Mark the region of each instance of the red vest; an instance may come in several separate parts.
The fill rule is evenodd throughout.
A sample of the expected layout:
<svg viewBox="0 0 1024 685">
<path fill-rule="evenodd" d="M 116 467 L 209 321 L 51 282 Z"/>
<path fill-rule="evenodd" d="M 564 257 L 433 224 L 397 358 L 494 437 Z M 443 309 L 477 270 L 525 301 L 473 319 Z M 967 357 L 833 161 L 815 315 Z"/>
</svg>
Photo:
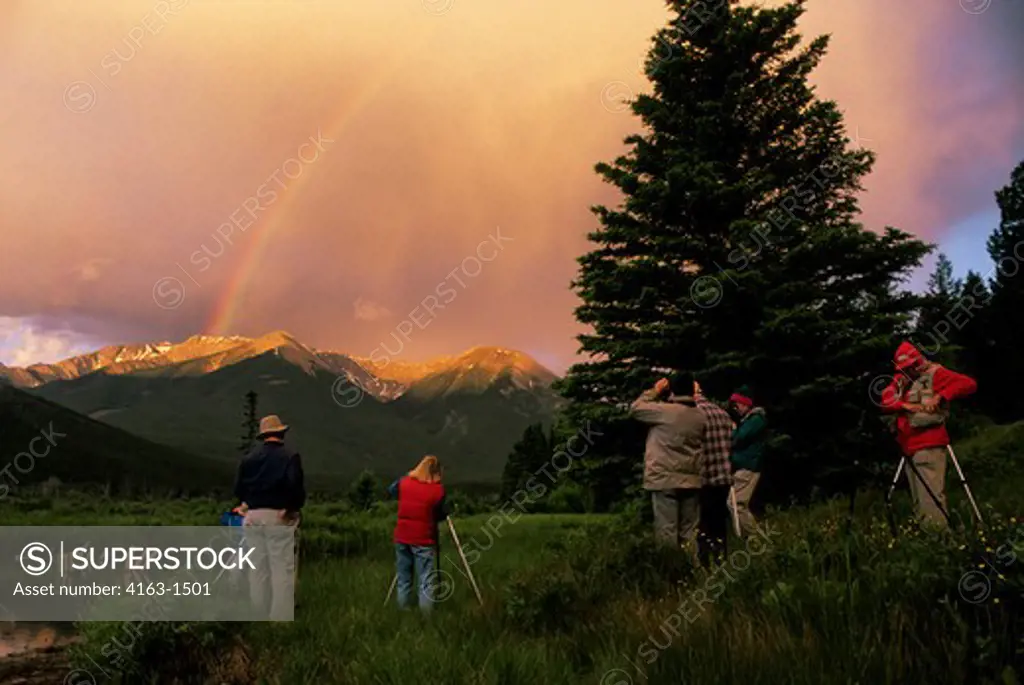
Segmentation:
<svg viewBox="0 0 1024 685">
<path fill-rule="evenodd" d="M 437 522 L 435 518 L 435 509 L 445 493 L 443 485 L 439 483 L 425 483 L 406 476 L 399 481 L 398 490 L 398 518 L 394 533 L 394 543 L 422 546 L 434 546 L 437 541 Z"/>
</svg>

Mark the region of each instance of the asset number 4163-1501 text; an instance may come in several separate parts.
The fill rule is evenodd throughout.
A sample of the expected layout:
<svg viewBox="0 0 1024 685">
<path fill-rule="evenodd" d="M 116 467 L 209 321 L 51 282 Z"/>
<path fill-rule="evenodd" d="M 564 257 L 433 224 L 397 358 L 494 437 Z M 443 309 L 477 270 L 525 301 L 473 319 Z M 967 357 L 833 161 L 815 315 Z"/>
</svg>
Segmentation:
<svg viewBox="0 0 1024 685">
<path fill-rule="evenodd" d="M 136 582 L 128 585 L 125 590 L 126 594 L 146 596 L 210 596 L 209 583 L 191 582 L 177 582 L 173 583 L 153 582 L 148 583 Z"/>
</svg>

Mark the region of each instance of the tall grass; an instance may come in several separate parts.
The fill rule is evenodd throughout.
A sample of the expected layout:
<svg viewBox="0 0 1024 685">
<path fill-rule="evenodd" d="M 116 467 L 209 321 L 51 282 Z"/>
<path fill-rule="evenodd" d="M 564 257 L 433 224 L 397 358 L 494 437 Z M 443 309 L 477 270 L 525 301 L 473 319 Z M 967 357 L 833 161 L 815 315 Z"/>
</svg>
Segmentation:
<svg viewBox="0 0 1024 685">
<path fill-rule="evenodd" d="M 1021 673 L 1024 532 L 1018 519 L 999 514 L 1017 503 L 986 500 L 989 528 L 933 537 L 904 522 L 898 537 L 891 537 L 878 496 L 860 498 L 856 518 L 847 533 L 845 501 L 771 515 L 760 542 L 730 541 L 730 552 L 716 571 L 695 570 L 677 551 L 657 548 L 635 522 L 599 516 L 532 515 L 488 532 L 486 515 L 456 521 L 464 546 L 475 550 L 472 568 L 485 600 L 479 607 L 449 538 L 442 536 L 442 566 L 455 590 L 428 618 L 383 603 L 394 569 L 389 518 L 365 514 L 340 516 L 323 504 L 306 515 L 296 622 L 209 628 L 217 644 L 198 626 L 147 628 L 132 655 L 138 663 L 124 669 L 124 682 L 147 682 L 168 671 L 174 648 L 191 653 L 174 661 L 199 666 L 236 653 L 221 646 L 238 629 L 251 663 L 238 682 L 281 683 L 517 683 L 534 682 L 626 684 L 651 682 L 776 683 L 913 683 L 1004 682 L 1002 673 Z M 158 510 L 164 523 L 209 524 L 216 502 L 119 503 L 102 512 L 78 502 L 71 508 L 56 504 L 48 522 L 142 524 Z M 81 658 L 105 644 L 112 626 L 88 624 Z M 47 511 L 39 508 L 19 513 L 17 523 L 40 523 Z M 987 585 L 962 580 L 969 573 L 984 573 Z"/>
<path fill-rule="evenodd" d="M 653 547 L 647 536 L 603 519 L 573 521 L 573 517 L 524 517 L 472 566 L 486 597 L 481 608 L 454 563 L 443 566 L 456 582 L 456 591 L 429 619 L 382 605 L 394 567 L 388 549 L 374 550 L 363 559 L 311 564 L 302 583 L 300 621 L 285 627 L 269 624 L 254 626 L 246 633 L 264 683 L 517 683 L 534 682 L 583 683 L 701 682 L 718 683 L 926 683 L 1003 682 L 1003 673 L 1020 672 L 1021 564 L 1005 563 L 991 572 L 990 596 L 984 602 L 964 591 L 961 580 L 997 542 L 1024 554 L 1024 535 L 1011 519 L 994 519 L 986 536 L 973 533 L 931 538 L 906 527 L 894 541 L 884 523 L 861 519 L 848 536 L 840 518 L 842 502 L 772 522 L 779 530 L 763 544 L 736 546 L 715 573 L 689 568 L 678 554 Z M 464 537 L 474 536 L 472 521 L 463 521 Z"/>
<path fill-rule="evenodd" d="M 188 653 L 176 660 L 221 682 L 281 684 L 316 683 L 456 683 L 499 685 L 540 682 L 615 685 L 680 682 L 773 684 L 1018 683 L 1024 670 L 1024 520 L 1020 516 L 1020 475 L 1014 469 L 1016 432 L 1008 429 L 966 444 L 959 450 L 989 525 L 978 529 L 952 475 L 948 487 L 952 507 L 966 527 L 939 536 L 922 533 L 911 522 L 907 495 L 897 495 L 898 536 L 893 537 L 886 522 L 881 492 L 861 493 L 849 522 L 845 500 L 767 513 L 765 534 L 755 541 L 730 540 L 729 553 L 710 571 L 691 567 L 681 553 L 656 547 L 635 517 L 530 514 L 496 527 L 494 514 L 456 520 L 485 601 L 478 605 L 450 539 L 442 535 L 442 567 L 455 591 L 428 617 L 383 605 L 394 570 L 390 507 L 355 514 L 342 504 L 316 503 L 305 513 L 297 617 L 294 623 L 153 628 L 133 653 L 137 663 L 125 670 L 124 682 L 164 682 L 176 649 Z M 2 510 L 9 524 L 211 524 L 223 508 L 214 500 L 127 502 L 97 501 L 70 496 Z M 80 658 L 101 647 L 108 627 L 92 624 Z M 245 650 L 245 668 L 217 672 L 216 662 L 239 661 L 239 649 Z"/>
</svg>

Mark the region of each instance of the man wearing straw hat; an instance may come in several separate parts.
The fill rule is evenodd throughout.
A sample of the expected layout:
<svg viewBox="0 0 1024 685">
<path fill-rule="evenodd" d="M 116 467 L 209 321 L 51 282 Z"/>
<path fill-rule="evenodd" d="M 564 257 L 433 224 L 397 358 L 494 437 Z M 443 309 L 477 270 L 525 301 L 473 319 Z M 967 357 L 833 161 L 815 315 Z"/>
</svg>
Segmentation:
<svg viewBox="0 0 1024 685">
<path fill-rule="evenodd" d="M 252 574 L 250 589 L 252 601 L 257 611 L 266 605 L 267 581 L 271 582 L 271 619 L 288 620 L 292 608 L 286 605 L 294 588 L 295 565 L 294 544 L 294 529 L 298 525 L 300 510 L 305 505 L 306 493 L 300 455 L 283 444 L 288 428 L 276 414 L 261 418 L 258 437 L 262 442 L 240 462 L 234 495 L 243 503 L 239 511 L 245 515 L 244 525 L 256 550 L 253 555 L 255 570 Z M 276 534 L 284 525 L 293 529 L 286 535 Z"/>
</svg>

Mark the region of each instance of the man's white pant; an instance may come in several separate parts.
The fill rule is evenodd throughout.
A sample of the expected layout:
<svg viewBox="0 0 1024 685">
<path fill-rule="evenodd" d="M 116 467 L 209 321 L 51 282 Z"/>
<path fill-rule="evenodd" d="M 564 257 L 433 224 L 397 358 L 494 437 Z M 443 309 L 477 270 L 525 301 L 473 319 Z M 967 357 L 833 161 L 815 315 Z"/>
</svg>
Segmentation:
<svg viewBox="0 0 1024 685">
<path fill-rule="evenodd" d="M 294 619 L 294 541 L 295 525 L 281 521 L 278 510 L 258 509 L 247 512 L 244 522 L 244 537 L 247 545 L 253 549 L 250 559 L 255 567 L 250 573 L 250 595 L 253 610 L 257 616 L 266 616 L 267 597 L 270 596 L 270 621 L 290 621 Z"/>
</svg>

